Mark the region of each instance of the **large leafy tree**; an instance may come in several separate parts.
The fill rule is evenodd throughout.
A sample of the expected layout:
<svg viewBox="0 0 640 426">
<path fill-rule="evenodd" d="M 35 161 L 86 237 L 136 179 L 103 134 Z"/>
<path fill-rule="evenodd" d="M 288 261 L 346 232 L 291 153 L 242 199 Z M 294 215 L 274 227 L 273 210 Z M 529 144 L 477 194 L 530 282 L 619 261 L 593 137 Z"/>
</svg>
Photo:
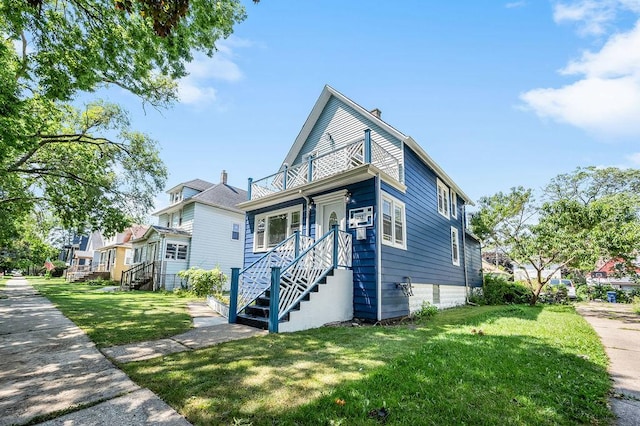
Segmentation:
<svg viewBox="0 0 640 426">
<path fill-rule="evenodd" d="M 472 218 L 471 223 L 473 229 L 481 238 L 491 240 L 503 247 L 512 260 L 522 265 L 530 265 L 535 272 L 533 276 L 527 276 L 527 282 L 532 294 L 532 304 L 535 304 L 542 289 L 547 284 L 552 272 L 568 267 L 587 272 L 593 270 L 598 259 L 605 257 L 613 257 L 630 260 L 636 255 L 640 245 L 640 221 L 638 215 L 640 200 L 638 195 L 621 187 L 616 190 L 601 191 L 594 196 L 584 194 L 587 185 L 570 197 L 566 195 L 553 197 L 546 193 L 546 201 L 540 204 L 534 199 L 532 191 L 521 187 L 513 188 L 509 192 L 481 198 L 478 202 L 480 209 Z M 557 184 L 564 178 L 569 182 L 576 182 L 577 176 L 563 175 L 551 182 Z M 571 192 L 576 186 L 572 184 L 565 193 Z M 575 174 L 582 173 L 582 169 L 578 169 Z"/>
<path fill-rule="evenodd" d="M 140 97 L 144 103 L 163 108 L 176 100 L 176 79 L 186 75 L 185 66 L 196 50 L 213 55 L 216 41 L 231 34 L 234 25 L 246 17 L 239 0 L 168 0 L 161 2 L 149 0 L 0 0 L 0 242 L 16 235 L 18 229 L 16 219 L 36 209 L 53 211 L 65 227 L 102 229 L 108 233 L 124 227 L 133 217 L 142 215 L 152 206 L 154 194 L 161 190 L 166 180 L 166 170 L 159 158 L 156 142 L 130 128 L 126 113 L 120 107 L 95 100 L 82 108 L 72 106 L 79 93 L 93 92 L 107 86 L 118 86 Z"/>
</svg>

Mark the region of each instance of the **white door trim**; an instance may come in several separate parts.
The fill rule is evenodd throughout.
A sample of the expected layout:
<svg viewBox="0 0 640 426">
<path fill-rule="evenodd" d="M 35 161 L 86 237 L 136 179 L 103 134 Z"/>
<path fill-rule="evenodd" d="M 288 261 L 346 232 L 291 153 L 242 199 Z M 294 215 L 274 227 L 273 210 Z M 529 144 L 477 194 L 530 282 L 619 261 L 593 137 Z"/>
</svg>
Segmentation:
<svg viewBox="0 0 640 426">
<path fill-rule="evenodd" d="M 323 210 L 325 206 L 332 204 L 336 204 L 340 202 L 342 206 L 342 213 L 343 211 L 341 229 L 346 230 L 346 202 L 345 197 L 348 191 L 346 189 L 332 193 L 316 197 L 313 199 L 316 206 L 316 239 L 328 232 L 328 229 L 323 229 L 324 219 L 324 214 Z"/>
</svg>

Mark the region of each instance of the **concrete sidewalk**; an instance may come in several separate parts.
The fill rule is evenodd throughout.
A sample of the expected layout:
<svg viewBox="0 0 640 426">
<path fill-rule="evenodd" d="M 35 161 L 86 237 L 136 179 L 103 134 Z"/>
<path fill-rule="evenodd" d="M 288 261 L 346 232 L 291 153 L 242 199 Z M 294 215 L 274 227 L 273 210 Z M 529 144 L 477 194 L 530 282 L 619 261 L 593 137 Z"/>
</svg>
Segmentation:
<svg viewBox="0 0 640 426">
<path fill-rule="evenodd" d="M 616 424 L 620 426 L 640 426 L 640 315 L 632 313 L 630 305 L 625 304 L 603 303 L 590 302 L 592 303 L 578 305 L 576 309 L 594 329 L 600 337 L 610 361 L 609 372 L 614 382 L 613 386 L 614 394 L 610 400 L 613 412 L 618 418 Z"/>
<path fill-rule="evenodd" d="M 0 425 L 25 424 L 38 417 L 66 410 L 88 407 L 49 421 L 47 425 L 139 425 L 143 424 L 166 425 L 190 425 L 186 420 L 150 391 L 139 387 L 100 353 L 84 332 L 69 320 L 45 298 L 40 296 L 25 279 L 17 278 L 8 281 L 2 294 L 8 298 L 0 299 L 0 414 Z"/>
</svg>

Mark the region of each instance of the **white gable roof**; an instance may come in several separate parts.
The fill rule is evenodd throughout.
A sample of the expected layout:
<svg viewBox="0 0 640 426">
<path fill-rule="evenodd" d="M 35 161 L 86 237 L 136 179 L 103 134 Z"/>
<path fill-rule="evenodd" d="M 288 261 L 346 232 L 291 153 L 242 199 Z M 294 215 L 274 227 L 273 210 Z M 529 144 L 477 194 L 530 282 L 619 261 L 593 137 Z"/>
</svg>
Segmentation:
<svg viewBox="0 0 640 426">
<path fill-rule="evenodd" d="M 283 163 L 292 164 L 297 157 L 327 104 L 329 100 L 332 96 L 344 103 L 361 115 L 372 121 L 394 137 L 401 141 L 414 151 L 424 163 L 434 170 L 437 176 L 450 187 L 468 204 L 473 205 L 473 202 L 427 153 L 424 150 L 420 145 L 409 136 L 405 135 L 379 118 L 372 114 L 367 110 L 331 87 L 327 85 L 325 86 L 292 146 Z"/>
</svg>

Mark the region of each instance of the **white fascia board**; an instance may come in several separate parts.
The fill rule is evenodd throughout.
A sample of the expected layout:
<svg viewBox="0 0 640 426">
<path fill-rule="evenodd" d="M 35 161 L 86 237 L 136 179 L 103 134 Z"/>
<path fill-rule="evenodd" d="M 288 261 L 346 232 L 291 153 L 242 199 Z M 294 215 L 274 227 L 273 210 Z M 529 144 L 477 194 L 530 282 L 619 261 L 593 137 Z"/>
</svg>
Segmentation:
<svg viewBox="0 0 640 426">
<path fill-rule="evenodd" d="M 412 137 L 406 137 L 403 142 L 417 154 L 423 162 L 433 169 L 438 177 L 457 193 L 456 194 L 464 200 L 467 205 L 475 205 L 472 199 L 462 191 L 459 187 L 444 171 L 424 150 Z"/>
<path fill-rule="evenodd" d="M 283 163 L 291 165 L 293 161 L 297 156 L 324 109 L 331 96 L 333 96 L 352 108 L 365 118 L 371 120 L 390 134 L 400 140 L 404 140 L 408 137 L 396 129 L 372 114 L 367 110 L 339 92 L 326 84 L 307 119 L 285 159 Z"/>
</svg>

